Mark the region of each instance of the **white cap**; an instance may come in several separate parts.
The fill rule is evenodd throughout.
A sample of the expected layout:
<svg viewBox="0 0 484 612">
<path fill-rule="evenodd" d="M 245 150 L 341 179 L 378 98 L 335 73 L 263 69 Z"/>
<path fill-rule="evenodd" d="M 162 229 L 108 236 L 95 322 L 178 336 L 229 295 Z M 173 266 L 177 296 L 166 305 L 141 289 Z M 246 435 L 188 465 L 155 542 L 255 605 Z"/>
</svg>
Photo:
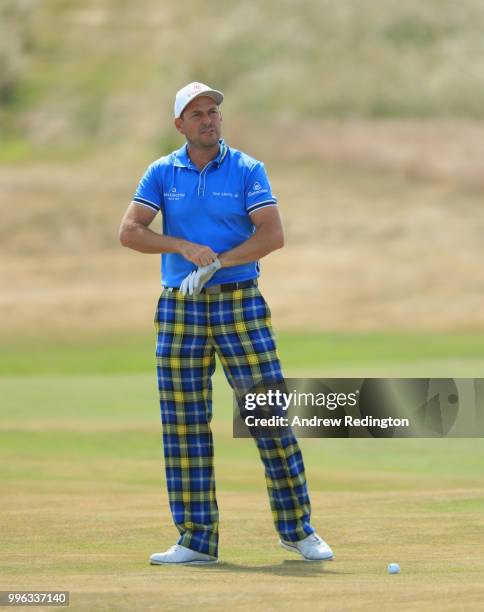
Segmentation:
<svg viewBox="0 0 484 612">
<path fill-rule="evenodd" d="M 222 102 L 225 96 L 219 91 L 213 89 L 202 83 L 196 82 L 192 82 L 178 91 L 176 95 L 174 107 L 174 114 L 175 118 L 179 118 L 183 111 L 190 102 L 196 98 L 202 96 L 210 96 L 219 106 Z"/>
</svg>

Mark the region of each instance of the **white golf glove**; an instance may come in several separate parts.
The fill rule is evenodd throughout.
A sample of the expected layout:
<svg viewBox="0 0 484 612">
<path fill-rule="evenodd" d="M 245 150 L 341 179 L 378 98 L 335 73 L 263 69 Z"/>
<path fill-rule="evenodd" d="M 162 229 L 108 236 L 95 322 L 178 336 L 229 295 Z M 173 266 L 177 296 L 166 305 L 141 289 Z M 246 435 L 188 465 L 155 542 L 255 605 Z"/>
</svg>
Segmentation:
<svg viewBox="0 0 484 612">
<path fill-rule="evenodd" d="M 221 268 L 221 263 L 217 257 L 212 263 L 206 266 L 200 267 L 193 271 L 185 277 L 180 286 L 179 290 L 182 295 L 198 295 L 211 277 Z"/>
</svg>

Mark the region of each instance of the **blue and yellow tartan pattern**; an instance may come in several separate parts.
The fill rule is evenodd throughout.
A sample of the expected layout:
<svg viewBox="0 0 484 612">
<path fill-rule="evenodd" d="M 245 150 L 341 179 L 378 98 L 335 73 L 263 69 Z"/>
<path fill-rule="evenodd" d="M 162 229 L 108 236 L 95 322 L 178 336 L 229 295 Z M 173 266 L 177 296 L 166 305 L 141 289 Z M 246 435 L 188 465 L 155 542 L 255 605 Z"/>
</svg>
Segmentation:
<svg viewBox="0 0 484 612">
<path fill-rule="evenodd" d="M 201 294 L 197 296 L 184 296 L 177 291 L 164 289 L 158 303 L 155 321 L 157 332 L 157 369 L 163 437 L 167 489 L 172 516 L 180 535 L 178 544 L 216 557 L 218 553 L 218 512 L 213 465 L 213 441 L 210 426 L 212 415 L 212 388 L 211 377 L 215 370 L 215 354 L 219 356 L 231 388 L 237 388 L 237 381 L 250 379 L 256 382 L 280 382 L 283 378 L 271 325 L 269 308 L 258 288 L 254 286 L 216 294 Z M 301 540 L 314 531 L 310 524 L 310 505 L 301 453 L 296 438 L 290 433 L 280 438 L 266 437 L 255 439 L 265 470 L 266 483 L 275 527 L 282 538 L 289 541 Z"/>
</svg>

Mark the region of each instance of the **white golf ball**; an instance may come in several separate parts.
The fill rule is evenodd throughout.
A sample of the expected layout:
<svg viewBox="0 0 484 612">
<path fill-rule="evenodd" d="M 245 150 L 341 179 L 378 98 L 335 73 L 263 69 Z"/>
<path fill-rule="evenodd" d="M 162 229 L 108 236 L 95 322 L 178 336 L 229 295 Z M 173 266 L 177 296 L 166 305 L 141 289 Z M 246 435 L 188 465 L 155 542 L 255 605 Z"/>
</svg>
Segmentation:
<svg viewBox="0 0 484 612">
<path fill-rule="evenodd" d="M 398 563 L 390 563 L 388 566 L 387 570 L 389 574 L 396 574 L 400 573 L 400 567 Z"/>
</svg>

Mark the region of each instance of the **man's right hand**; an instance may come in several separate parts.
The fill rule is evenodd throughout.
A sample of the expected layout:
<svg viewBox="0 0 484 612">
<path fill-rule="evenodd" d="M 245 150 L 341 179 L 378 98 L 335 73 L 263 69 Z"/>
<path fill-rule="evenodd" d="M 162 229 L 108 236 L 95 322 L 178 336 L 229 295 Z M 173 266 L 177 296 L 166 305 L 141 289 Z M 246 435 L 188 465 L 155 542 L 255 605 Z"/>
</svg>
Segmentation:
<svg viewBox="0 0 484 612">
<path fill-rule="evenodd" d="M 209 247 L 183 240 L 181 240 L 178 252 L 187 260 L 199 267 L 203 267 L 209 265 L 217 258 L 217 254 Z"/>
</svg>

